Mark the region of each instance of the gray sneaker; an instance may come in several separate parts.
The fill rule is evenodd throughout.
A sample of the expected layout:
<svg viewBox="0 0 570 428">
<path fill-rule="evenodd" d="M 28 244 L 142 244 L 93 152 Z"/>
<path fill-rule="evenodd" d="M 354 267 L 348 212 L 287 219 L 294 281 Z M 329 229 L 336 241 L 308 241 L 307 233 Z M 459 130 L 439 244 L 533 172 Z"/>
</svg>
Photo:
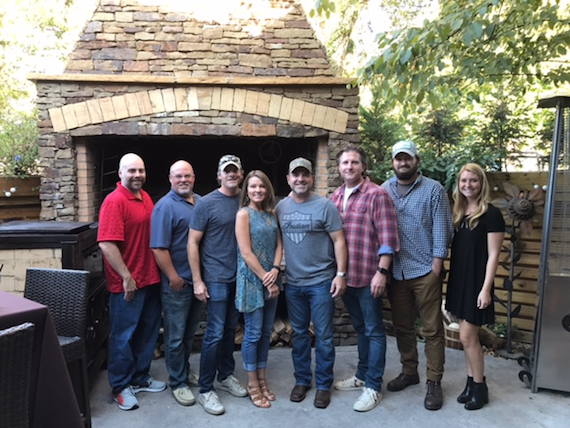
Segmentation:
<svg viewBox="0 0 570 428">
<path fill-rule="evenodd" d="M 138 401 L 135 396 L 133 392 L 131 386 L 125 388 L 119 393 L 112 398 L 118 403 L 118 407 L 122 410 L 131 410 L 139 408 Z"/>
<path fill-rule="evenodd" d="M 248 395 L 246 389 L 241 386 L 238 380 L 234 375 L 230 375 L 224 380 L 219 383 L 218 389 L 224 391 L 228 392 L 232 395 L 239 397 L 244 397 Z"/>
<path fill-rule="evenodd" d="M 167 386 L 166 383 L 157 380 L 151 377 L 147 381 L 140 385 L 132 385 L 131 387 L 134 394 L 141 392 L 160 392 L 165 390 Z"/>
<path fill-rule="evenodd" d="M 225 410 L 222 404 L 221 404 L 217 395 L 213 390 L 208 392 L 199 394 L 198 401 L 203 407 L 206 412 L 213 415 L 219 415 L 223 414 Z"/>
</svg>

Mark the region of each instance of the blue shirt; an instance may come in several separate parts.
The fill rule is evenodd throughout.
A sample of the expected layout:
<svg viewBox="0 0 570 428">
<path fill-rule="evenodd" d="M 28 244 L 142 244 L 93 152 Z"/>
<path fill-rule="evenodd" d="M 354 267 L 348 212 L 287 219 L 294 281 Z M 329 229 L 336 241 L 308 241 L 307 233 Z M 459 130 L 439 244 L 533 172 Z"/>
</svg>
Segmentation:
<svg viewBox="0 0 570 428">
<path fill-rule="evenodd" d="M 397 189 L 397 180 L 395 176 L 381 185 L 386 190 L 394 202 L 400 242 L 400 251 L 393 257 L 393 275 L 396 280 L 408 280 L 421 277 L 432 271 L 433 258 L 446 258 L 453 233 L 451 214 L 451 209 L 446 191 L 440 183 L 420 174 L 416 180 L 403 196 L 399 196 Z"/>
<path fill-rule="evenodd" d="M 151 228 L 150 247 L 165 249 L 169 251 L 175 269 L 179 276 L 191 285 L 192 283 L 192 275 L 188 260 L 187 251 L 187 246 L 190 221 L 195 207 L 185 199 L 171 189 L 166 195 L 157 202 L 152 213 L 151 222 Z M 169 286 L 169 280 L 161 271 L 161 280 L 163 288 Z M 199 201 L 201 197 L 195 194 L 194 198 L 195 204 Z"/>
<path fill-rule="evenodd" d="M 225 195 L 217 189 L 204 196 L 197 204 L 190 225 L 191 229 L 203 232 L 203 236 L 200 242 L 200 257 L 202 277 L 206 284 L 211 283 L 218 283 L 227 284 L 235 282 L 237 267 L 237 243 L 235 235 L 235 221 L 239 206 L 239 194 L 231 197 Z"/>
</svg>

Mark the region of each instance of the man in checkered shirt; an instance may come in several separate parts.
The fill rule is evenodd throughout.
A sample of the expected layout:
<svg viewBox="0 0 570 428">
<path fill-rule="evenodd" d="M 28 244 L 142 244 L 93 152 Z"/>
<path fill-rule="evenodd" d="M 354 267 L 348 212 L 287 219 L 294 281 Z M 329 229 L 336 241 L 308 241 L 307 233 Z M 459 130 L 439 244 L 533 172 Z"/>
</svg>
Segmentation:
<svg viewBox="0 0 570 428">
<path fill-rule="evenodd" d="M 374 409 L 382 399 L 381 390 L 385 366 L 386 340 L 382 309 L 382 297 L 386 287 L 393 254 L 399 250 L 399 241 L 395 213 L 392 201 L 387 192 L 364 176 L 367 165 L 366 155 L 360 146 L 350 144 L 342 149 L 338 159 L 339 172 L 345 183 L 331 195 L 331 200 L 336 206 L 342 218 L 348 250 L 347 288 L 342 298 L 357 334 L 359 357 L 356 375 L 335 383 L 335 390 L 363 390 L 353 407 L 355 411 L 363 412 Z"/>
</svg>

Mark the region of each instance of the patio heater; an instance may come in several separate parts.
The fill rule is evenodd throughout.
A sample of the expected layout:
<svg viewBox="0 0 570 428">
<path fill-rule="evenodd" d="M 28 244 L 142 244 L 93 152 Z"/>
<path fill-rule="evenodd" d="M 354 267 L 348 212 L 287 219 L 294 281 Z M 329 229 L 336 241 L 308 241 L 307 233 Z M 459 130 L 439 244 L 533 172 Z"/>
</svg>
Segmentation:
<svg viewBox="0 0 570 428">
<path fill-rule="evenodd" d="M 546 197 L 537 288 L 539 299 L 532 356 L 531 361 L 522 362 L 523 368 L 526 364 L 528 371 L 521 372 L 519 376 L 535 393 L 540 388 L 570 392 L 570 370 L 568 370 L 568 358 L 570 354 L 570 94 L 546 97 L 539 100 L 538 108 L 556 108 L 556 115 Z"/>
</svg>

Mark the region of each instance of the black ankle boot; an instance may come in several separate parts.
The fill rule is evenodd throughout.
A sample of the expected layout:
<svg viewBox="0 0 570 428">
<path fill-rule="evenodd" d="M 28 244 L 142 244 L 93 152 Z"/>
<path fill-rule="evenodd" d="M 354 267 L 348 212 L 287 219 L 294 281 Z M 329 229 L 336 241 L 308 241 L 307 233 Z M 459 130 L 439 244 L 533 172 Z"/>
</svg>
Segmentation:
<svg viewBox="0 0 570 428">
<path fill-rule="evenodd" d="M 465 404 L 465 409 L 470 410 L 474 410 L 481 409 L 489 401 L 488 394 L 488 389 L 485 381 L 481 383 L 472 382 L 471 394 L 470 399 Z"/>
<path fill-rule="evenodd" d="M 470 399 L 473 381 L 472 377 L 468 376 L 465 388 L 462 393 L 458 396 L 457 401 L 457 402 L 462 403 L 466 403 Z"/>
</svg>

